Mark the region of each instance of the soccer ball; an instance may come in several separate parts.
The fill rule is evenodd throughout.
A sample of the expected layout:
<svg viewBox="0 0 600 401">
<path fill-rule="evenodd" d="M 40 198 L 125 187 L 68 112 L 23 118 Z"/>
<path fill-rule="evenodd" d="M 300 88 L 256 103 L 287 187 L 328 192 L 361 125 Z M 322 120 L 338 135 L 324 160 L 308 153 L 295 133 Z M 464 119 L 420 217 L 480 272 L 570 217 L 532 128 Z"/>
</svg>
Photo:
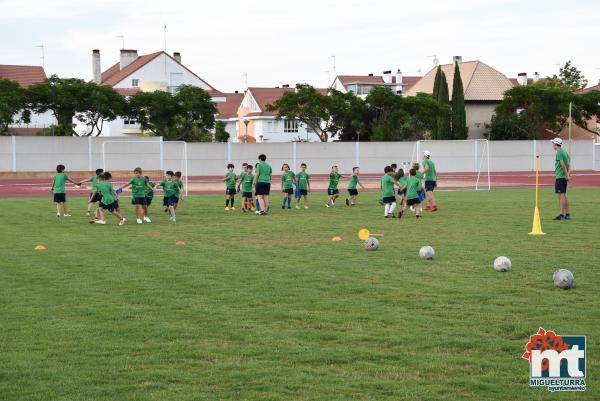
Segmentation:
<svg viewBox="0 0 600 401">
<path fill-rule="evenodd" d="M 379 246 L 379 242 L 376 238 L 372 237 L 368 237 L 364 242 L 364 244 L 365 250 L 369 251 L 373 251 L 377 250 Z"/>
<path fill-rule="evenodd" d="M 420 258 L 423 259 L 430 260 L 434 258 L 435 254 L 435 253 L 434 249 L 430 246 L 424 246 L 420 249 L 419 254 Z"/>
<path fill-rule="evenodd" d="M 507 272 L 511 270 L 512 266 L 510 259 L 504 256 L 498 256 L 494 261 L 494 269 L 498 272 Z"/>
<path fill-rule="evenodd" d="M 559 269 L 553 273 L 553 281 L 555 286 L 559 288 L 568 289 L 572 287 L 574 282 L 574 277 L 571 271 L 564 269 Z"/>
</svg>

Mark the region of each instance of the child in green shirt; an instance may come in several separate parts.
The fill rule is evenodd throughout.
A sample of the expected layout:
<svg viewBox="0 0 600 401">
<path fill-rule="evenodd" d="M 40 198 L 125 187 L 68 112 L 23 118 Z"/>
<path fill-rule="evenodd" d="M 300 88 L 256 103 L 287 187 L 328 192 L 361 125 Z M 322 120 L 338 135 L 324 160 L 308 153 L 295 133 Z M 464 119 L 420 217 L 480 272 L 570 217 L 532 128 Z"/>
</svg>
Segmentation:
<svg viewBox="0 0 600 401">
<path fill-rule="evenodd" d="M 56 205 L 57 214 L 57 218 L 60 218 L 61 210 L 62 208 L 63 217 L 69 217 L 72 216 L 68 213 L 66 197 L 65 185 L 67 181 L 79 186 L 81 185 L 81 183 L 77 183 L 69 178 L 67 174 L 64 171 L 66 166 L 59 164 L 56 168 L 57 174 L 54 175 L 51 190 L 53 194 L 53 200 Z"/>
<path fill-rule="evenodd" d="M 226 185 L 226 205 L 225 210 L 227 211 L 231 210 L 235 210 L 234 204 L 236 192 L 236 184 L 238 178 L 234 171 L 235 165 L 230 163 L 227 166 L 228 172 L 225 174 L 224 181 Z M 231 203 L 231 208 L 229 207 Z"/>
<path fill-rule="evenodd" d="M 155 188 L 155 190 L 161 188 L 163 189 L 164 201 L 166 204 L 171 217 L 170 218 L 170 222 L 176 222 L 176 214 L 175 207 L 178 202 L 177 192 L 178 194 L 178 183 L 174 179 L 174 175 L 173 171 L 168 170 L 165 174 L 165 179 L 158 184 Z"/>
<path fill-rule="evenodd" d="M 282 209 L 285 209 L 287 202 L 287 208 L 291 210 L 291 199 L 294 192 L 293 185 L 294 187 L 295 176 L 294 172 L 290 171 L 290 167 L 286 162 L 282 167 L 283 172 L 281 176 L 281 189 L 284 195 L 282 203 Z"/>
<path fill-rule="evenodd" d="M 144 216 L 148 216 L 149 207 L 151 206 L 153 200 L 154 194 L 154 189 L 156 185 L 156 183 L 151 181 L 150 180 L 148 176 L 144 176 L 148 181 L 148 185 L 153 189 L 148 189 L 146 192 L 146 204 L 144 207 Z"/>
<path fill-rule="evenodd" d="M 406 203 L 398 214 L 398 217 L 401 218 L 403 214 L 407 207 L 415 208 L 414 209 L 416 213 L 416 218 L 419 219 L 421 212 L 421 200 L 418 193 L 421 189 L 421 180 L 417 176 L 417 172 L 415 168 L 413 168 L 409 171 L 410 176 L 407 181 L 406 186 Z"/>
<path fill-rule="evenodd" d="M 329 177 L 328 194 L 328 199 L 326 205 L 327 208 L 334 206 L 336 200 L 339 196 L 339 188 L 338 190 L 339 181 L 342 176 L 338 171 L 338 166 L 334 164 L 331 168 Z"/>
<path fill-rule="evenodd" d="M 366 189 L 360 181 L 359 176 L 359 167 L 353 167 L 353 173 L 350 179 L 348 184 L 348 188 L 349 198 L 346 198 L 346 206 L 355 206 L 358 195 L 357 184 L 364 190 Z"/>
<path fill-rule="evenodd" d="M 253 197 L 253 180 L 254 182 L 253 166 L 247 163 L 245 167 L 245 171 L 240 176 L 240 183 L 242 194 L 242 212 L 250 211 L 254 211 L 255 207 Z"/>
<path fill-rule="evenodd" d="M 383 169 L 385 174 L 381 177 L 381 181 L 380 185 L 382 193 L 382 201 L 384 205 L 384 218 L 392 217 L 396 217 L 393 213 L 396 206 L 396 199 L 394 187 L 395 183 L 393 176 L 392 178 L 393 170 L 391 166 L 387 166 Z"/>
<path fill-rule="evenodd" d="M 124 225 L 126 220 L 122 215 L 120 211 L 117 194 L 114 189 L 111 180 L 112 176 L 109 172 L 105 172 L 100 175 L 96 185 L 96 192 L 101 195 L 101 199 L 98 210 L 98 219 L 92 220 L 89 223 L 105 225 L 106 223 L 104 211 L 107 210 L 119 219 L 119 224 L 120 226 Z"/>
<path fill-rule="evenodd" d="M 91 209 L 95 203 L 100 201 L 101 197 L 96 191 L 96 186 L 99 175 L 103 174 L 104 170 L 100 168 L 95 170 L 95 175 L 87 179 L 80 182 L 82 184 L 88 182 L 92 182 L 91 190 L 87 207 L 87 216 L 90 217 L 91 213 Z M 96 217 L 98 217 L 97 214 L 96 212 Z"/>
<path fill-rule="evenodd" d="M 306 172 L 307 166 L 304 162 L 300 166 L 300 172 L 296 175 L 295 179 L 298 190 L 296 196 L 296 209 L 300 209 L 300 201 L 303 196 L 304 198 L 304 208 L 308 210 L 308 194 L 310 191 L 310 175 Z"/>
<path fill-rule="evenodd" d="M 144 208 L 147 204 L 147 199 L 146 195 L 148 190 L 154 189 L 149 185 L 149 181 L 147 177 L 143 175 L 142 169 L 137 167 L 133 170 L 134 176 L 128 183 L 117 189 L 117 193 L 131 186 L 132 190 L 132 204 L 135 208 L 136 220 L 137 224 L 141 224 L 144 222 L 151 223 L 151 220 L 145 215 Z"/>
</svg>

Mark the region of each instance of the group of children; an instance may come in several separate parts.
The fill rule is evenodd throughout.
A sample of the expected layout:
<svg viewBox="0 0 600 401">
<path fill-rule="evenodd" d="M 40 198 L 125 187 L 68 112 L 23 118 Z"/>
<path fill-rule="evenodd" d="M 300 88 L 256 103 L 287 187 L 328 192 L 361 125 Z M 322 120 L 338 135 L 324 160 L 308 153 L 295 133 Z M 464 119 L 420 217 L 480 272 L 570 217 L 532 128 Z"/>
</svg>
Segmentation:
<svg viewBox="0 0 600 401">
<path fill-rule="evenodd" d="M 166 171 L 164 180 L 157 184 L 151 181 L 148 176 L 143 175 L 142 169 L 138 167 L 133 170 L 134 175 L 127 184 L 115 190 L 112 181 L 112 174 L 102 169 L 97 169 L 94 176 L 76 183 L 66 174 L 64 165 L 58 165 L 56 169 L 57 173 L 54 177 L 51 189 L 57 209 L 57 217 L 60 217 L 61 209 L 64 217 L 69 217 L 65 189 L 65 182 L 70 182 L 80 187 L 83 183 L 91 182 L 91 190 L 87 207 L 87 216 L 92 217 L 92 209 L 96 203 L 98 206 L 90 222 L 92 224 L 106 224 L 105 211 L 108 211 L 119 219 L 119 225 L 125 224 L 126 220 L 120 210 L 118 196 L 125 189 L 131 187 L 132 195 L 132 203 L 135 207 L 136 224 L 151 223 L 148 212 L 154 197 L 154 190 L 163 189 L 163 204 L 165 211 L 170 213 L 170 221 L 176 222 L 176 211 L 179 201 L 183 201 L 183 185 L 181 172 Z"/>
</svg>

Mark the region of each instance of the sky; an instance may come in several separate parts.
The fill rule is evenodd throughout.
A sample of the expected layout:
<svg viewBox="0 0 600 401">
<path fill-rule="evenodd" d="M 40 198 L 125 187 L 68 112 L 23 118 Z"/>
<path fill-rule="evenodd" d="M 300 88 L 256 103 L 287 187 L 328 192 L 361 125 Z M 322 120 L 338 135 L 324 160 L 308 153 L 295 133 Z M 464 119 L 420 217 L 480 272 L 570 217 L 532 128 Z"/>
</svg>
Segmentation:
<svg viewBox="0 0 600 401">
<path fill-rule="evenodd" d="M 215 88 L 225 92 L 245 89 L 246 85 L 272 87 L 284 84 L 308 83 L 318 87 L 329 87 L 335 74 L 359 75 L 401 69 L 404 75 L 423 75 L 434 67 L 434 55 L 441 64 L 452 62 L 452 56 L 461 55 L 464 61 L 481 60 L 511 78 L 524 71 L 531 77 L 536 71 L 545 76 L 558 73 L 558 66 L 569 60 L 582 71 L 592 86 L 600 81 L 600 54 L 597 47 L 599 29 L 600 2 L 596 0 L 563 1 L 499 0 L 423 0 L 419 1 L 355 0 L 242 0 L 201 1 L 105 0 L 101 1 L 55 0 L 0 0 L 0 64 L 41 65 L 41 48 L 35 46 L 44 45 L 46 73 L 91 80 L 91 49 L 101 49 L 102 71 L 118 61 L 123 35 L 125 47 L 145 54 L 165 49 L 165 24 L 167 53 L 181 52 L 183 63 Z"/>
</svg>

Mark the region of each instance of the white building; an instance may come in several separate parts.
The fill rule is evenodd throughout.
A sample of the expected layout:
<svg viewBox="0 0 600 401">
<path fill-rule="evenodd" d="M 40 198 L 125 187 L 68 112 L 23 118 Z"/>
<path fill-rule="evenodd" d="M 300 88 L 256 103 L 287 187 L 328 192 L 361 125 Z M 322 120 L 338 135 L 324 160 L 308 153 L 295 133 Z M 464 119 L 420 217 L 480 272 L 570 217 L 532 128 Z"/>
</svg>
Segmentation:
<svg viewBox="0 0 600 401">
<path fill-rule="evenodd" d="M 43 67 L 39 66 L 5 65 L 0 65 L 0 79 L 5 79 L 17 82 L 21 87 L 26 88 L 35 83 L 44 82 L 47 78 Z M 21 123 L 9 125 L 9 133 L 12 135 L 34 135 L 43 129 L 56 124 L 56 120 L 51 111 L 39 114 L 35 113 L 31 114 L 29 123 Z"/>
<path fill-rule="evenodd" d="M 102 85 L 110 85 L 118 92 L 125 96 L 130 96 L 141 91 L 152 91 L 161 90 L 174 93 L 180 85 L 190 85 L 202 88 L 208 92 L 215 103 L 225 102 L 227 99 L 225 95 L 210 85 L 204 80 L 182 64 L 180 53 L 175 52 L 172 56 L 162 51 L 139 56 L 136 50 L 128 50 L 124 49 L 120 51 L 120 60 L 101 73 L 101 64 L 100 51 L 96 49 L 92 54 L 92 61 L 93 81 Z M 106 136 L 141 135 L 139 124 L 135 121 L 119 118 L 113 121 L 105 123 L 101 135 Z M 86 128 L 79 124 L 76 128 L 76 132 L 85 132 Z"/>
<path fill-rule="evenodd" d="M 390 87 L 396 93 L 400 95 L 404 95 L 408 89 L 409 89 L 422 77 L 418 76 L 404 76 L 399 68 L 394 76 L 391 70 L 385 71 L 380 76 L 372 74 L 364 75 L 337 75 L 331 87 L 343 93 L 347 93 L 351 92 L 363 99 L 368 95 L 373 88 L 383 86 Z"/>
</svg>

